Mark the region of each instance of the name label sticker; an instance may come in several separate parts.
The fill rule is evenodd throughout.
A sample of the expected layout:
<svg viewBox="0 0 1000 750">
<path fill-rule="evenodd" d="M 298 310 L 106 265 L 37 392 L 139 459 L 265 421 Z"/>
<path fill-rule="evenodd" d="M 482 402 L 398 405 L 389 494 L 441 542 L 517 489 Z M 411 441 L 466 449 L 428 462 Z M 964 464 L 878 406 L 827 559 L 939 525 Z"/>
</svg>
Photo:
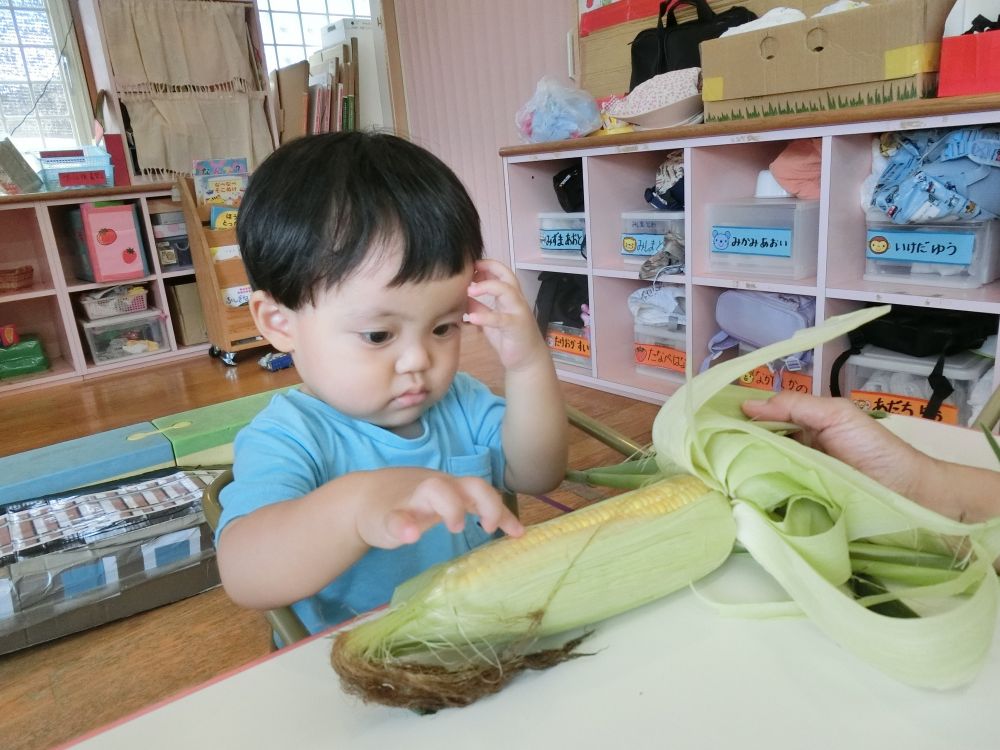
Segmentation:
<svg viewBox="0 0 1000 750">
<path fill-rule="evenodd" d="M 933 263 L 955 265 L 968 265 L 972 263 L 975 241 L 975 232 L 934 232 L 930 231 L 869 229 L 867 233 L 866 250 L 866 258 L 880 261 Z"/>
<path fill-rule="evenodd" d="M 664 245 L 664 235 L 660 234 L 621 234 L 621 254 L 627 256 L 650 256 L 654 255 L 662 249 Z"/>
<path fill-rule="evenodd" d="M 588 339 L 584 337 L 550 330 L 546 338 L 548 346 L 551 350 L 588 358 L 590 357 L 590 343 Z"/>
<path fill-rule="evenodd" d="M 717 225 L 712 227 L 710 251 L 713 253 L 726 254 L 753 255 L 790 258 L 792 250 L 792 232 L 791 228 L 747 227 Z"/>
<path fill-rule="evenodd" d="M 686 352 L 674 348 L 660 345 L 634 342 L 634 357 L 636 364 L 664 369 L 684 374 L 686 367 Z"/>
<path fill-rule="evenodd" d="M 581 252 L 584 246 L 584 239 L 585 233 L 581 230 L 555 229 L 539 229 L 539 236 L 540 249 L 544 251 L 570 252 Z"/>
<path fill-rule="evenodd" d="M 870 392 L 858 390 L 852 390 L 850 396 L 853 402 L 864 411 L 878 411 L 909 416 L 922 417 L 929 402 L 923 399 L 895 394 L 879 392 Z M 942 404 L 934 420 L 953 425 L 958 425 L 958 407 L 948 404 Z"/>
</svg>

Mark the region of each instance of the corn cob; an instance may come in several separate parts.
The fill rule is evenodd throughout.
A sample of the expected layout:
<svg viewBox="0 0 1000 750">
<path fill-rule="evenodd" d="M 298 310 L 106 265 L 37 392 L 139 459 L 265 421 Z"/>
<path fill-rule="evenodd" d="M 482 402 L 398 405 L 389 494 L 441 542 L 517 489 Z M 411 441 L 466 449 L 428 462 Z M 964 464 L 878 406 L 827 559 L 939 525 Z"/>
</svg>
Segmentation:
<svg viewBox="0 0 1000 750">
<path fill-rule="evenodd" d="M 368 700 L 426 710 L 465 704 L 500 689 L 514 674 L 527 668 L 544 668 L 570 657 L 580 637 L 554 648 L 545 648 L 538 639 L 582 627 L 662 597 L 711 572 L 729 556 L 736 533 L 727 499 L 689 474 L 667 478 L 528 529 L 522 537 L 497 540 L 455 560 L 430 569 L 398 587 L 387 613 L 340 635 L 334 644 L 333 663 L 347 689 Z"/>
</svg>

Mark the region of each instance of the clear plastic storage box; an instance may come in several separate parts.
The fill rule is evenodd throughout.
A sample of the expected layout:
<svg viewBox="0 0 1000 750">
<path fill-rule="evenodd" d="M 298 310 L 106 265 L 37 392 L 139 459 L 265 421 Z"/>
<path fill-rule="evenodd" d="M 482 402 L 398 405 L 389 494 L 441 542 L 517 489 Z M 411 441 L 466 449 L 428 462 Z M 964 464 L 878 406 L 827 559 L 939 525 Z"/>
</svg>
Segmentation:
<svg viewBox="0 0 1000 750">
<path fill-rule="evenodd" d="M 546 342 L 555 361 L 589 368 L 591 364 L 591 355 L 589 337 L 587 330 L 550 322 L 547 329 Z"/>
<path fill-rule="evenodd" d="M 641 262 L 663 249 L 671 238 L 683 246 L 684 238 L 684 211 L 637 211 L 621 213 L 621 245 L 620 252 L 623 258 Z"/>
<path fill-rule="evenodd" d="M 707 209 L 709 228 L 709 266 L 712 272 L 732 272 L 739 275 L 756 274 L 798 279 L 815 275 L 817 266 L 819 201 L 776 198 L 760 198 L 734 202 L 708 204 Z"/>
<path fill-rule="evenodd" d="M 991 282 L 1000 277 L 1000 231 L 996 221 L 902 225 L 869 219 L 867 226 L 865 280 L 961 288 L 976 288 Z"/>
<path fill-rule="evenodd" d="M 937 356 L 915 357 L 868 345 L 859 353 L 848 358 L 845 367 L 845 392 L 860 408 L 871 411 L 882 411 L 921 417 L 933 392 L 927 378 L 937 362 Z M 972 352 L 963 352 L 945 357 L 944 374 L 955 391 L 945 399 L 939 413 L 938 421 L 966 426 L 972 417 L 969 399 L 974 384 L 991 365 L 992 361 Z"/>
<path fill-rule="evenodd" d="M 686 348 L 686 328 L 683 324 L 655 326 L 634 324 L 634 353 L 635 369 L 637 373 L 663 378 L 681 384 L 685 379 L 685 374 L 687 357 Z"/>
<path fill-rule="evenodd" d="M 556 213 L 538 213 L 539 229 L 539 249 L 543 257 L 580 260 L 585 257 L 586 240 L 585 235 L 585 213 L 574 213 L 556 212 Z"/>
<path fill-rule="evenodd" d="M 155 307 L 145 311 L 91 321 L 85 321 L 81 323 L 94 363 L 101 364 L 131 357 L 151 354 L 168 349 L 163 313 Z"/>
</svg>

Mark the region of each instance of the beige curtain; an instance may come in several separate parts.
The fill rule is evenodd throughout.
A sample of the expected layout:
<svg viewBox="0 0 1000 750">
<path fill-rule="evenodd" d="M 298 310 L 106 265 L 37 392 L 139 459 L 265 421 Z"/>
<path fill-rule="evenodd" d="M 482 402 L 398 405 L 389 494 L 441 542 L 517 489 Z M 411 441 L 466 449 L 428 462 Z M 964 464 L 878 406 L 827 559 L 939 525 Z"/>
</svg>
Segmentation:
<svg viewBox="0 0 1000 750">
<path fill-rule="evenodd" d="M 274 148 L 265 109 L 263 69 L 251 49 L 245 13 L 254 6 L 240 3 L 187 0 L 100 0 L 113 79 L 119 99 L 128 111 L 141 173 L 153 175 L 190 174 L 194 159 L 246 157 L 252 169 Z"/>
</svg>

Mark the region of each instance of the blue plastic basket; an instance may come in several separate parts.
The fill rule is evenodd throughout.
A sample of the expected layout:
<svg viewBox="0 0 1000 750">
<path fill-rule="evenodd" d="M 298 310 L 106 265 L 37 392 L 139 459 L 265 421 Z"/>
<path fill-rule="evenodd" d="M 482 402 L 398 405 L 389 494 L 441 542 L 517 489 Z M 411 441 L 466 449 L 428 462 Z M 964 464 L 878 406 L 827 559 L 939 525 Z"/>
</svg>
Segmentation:
<svg viewBox="0 0 1000 750">
<path fill-rule="evenodd" d="M 47 190 L 59 190 L 110 186 L 114 184 L 114 171 L 109 154 L 100 147 L 87 145 L 82 148 L 50 153 L 50 155 L 40 157 L 43 181 Z"/>
</svg>

